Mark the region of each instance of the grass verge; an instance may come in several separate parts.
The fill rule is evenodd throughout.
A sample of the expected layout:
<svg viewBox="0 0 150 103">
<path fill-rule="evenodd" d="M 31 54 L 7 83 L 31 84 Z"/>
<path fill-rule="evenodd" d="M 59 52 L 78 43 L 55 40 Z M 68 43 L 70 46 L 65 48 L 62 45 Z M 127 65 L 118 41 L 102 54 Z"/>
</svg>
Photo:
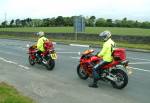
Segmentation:
<svg viewBox="0 0 150 103">
<path fill-rule="evenodd" d="M 139 36 L 150 36 L 150 29 L 136 28 L 131 28 L 115 27 L 86 27 L 85 29 L 85 33 L 84 31 L 85 35 L 87 33 L 94 34 L 98 34 L 103 31 L 105 30 L 109 30 L 111 31 L 113 35 L 124 35 Z M 19 32 L 32 32 L 43 31 L 49 33 L 74 33 L 74 27 L 18 27 L 14 28 L 0 28 L 0 31 L 4 31 Z"/>
<path fill-rule="evenodd" d="M 94 47 L 102 47 L 103 42 L 102 44 L 102 42 L 94 41 L 83 41 L 77 40 L 79 41 L 71 40 L 62 40 L 54 39 L 54 41 L 58 42 L 62 42 L 67 44 L 70 43 L 86 44 L 91 46 Z M 141 49 L 150 50 L 150 48 L 149 44 L 136 44 L 124 43 L 117 42 L 116 41 L 117 47 L 130 48 L 137 49 Z"/>
<path fill-rule="evenodd" d="M 89 45 L 93 47 L 101 47 L 102 46 L 102 42 L 98 41 L 90 41 L 76 40 L 78 41 L 74 40 L 70 40 L 58 39 L 52 39 L 52 41 L 53 41 L 65 44 L 75 43 L 80 44 L 84 44 Z M 149 47 L 150 44 L 136 44 L 132 43 L 120 42 L 116 42 L 118 48 L 119 47 L 128 48 L 137 49 L 141 49 L 150 50 L 150 45 Z M 29 40 L 37 40 L 37 38 L 27 37 L 20 37 L 12 36 L 4 35 L 0 35 L 0 38 L 5 38 L 9 39 L 7 38 L 14 39 Z"/>
<path fill-rule="evenodd" d="M 14 87 L 7 84 L 3 82 L 0 82 L 0 103 L 35 103 L 33 100 L 28 97 L 24 96 L 15 89 Z"/>
</svg>

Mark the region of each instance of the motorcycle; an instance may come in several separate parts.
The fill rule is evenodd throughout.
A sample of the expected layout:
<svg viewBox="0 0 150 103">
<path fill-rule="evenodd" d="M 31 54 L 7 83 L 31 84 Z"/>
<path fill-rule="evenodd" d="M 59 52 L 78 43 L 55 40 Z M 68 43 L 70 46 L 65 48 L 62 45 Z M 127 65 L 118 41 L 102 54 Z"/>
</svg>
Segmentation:
<svg viewBox="0 0 150 103">
<path fill-rule="evenodd" d="M 128 66 L 128 60 L 126 60 L 126 56 L 125 49 L 123 48 L 117 48 L 113 51 L 112 55 L 113 57 L 113 61 L 110 63 L 101 67 L 99 73 L 98 71 L 99 76 L 99 80 L 101 80 L 106 81 L 111 83 L 113 87 L 118 89 L 122 89 L 127 86 L 128 82 L 128 75 L 132 74 L 132 70 L 131 67 Z M 88 77 L 93 78 L 92 73 L 93 70 L 92 70 L 94 66 L 102 60 L 102 57 L 99 57 L 93 54 L 94 50 L 90 49 L 88 50 L 86 50 L 81 54 L 79 66 L 78 64 L 77 69 L 77 73 L 80 78 L 81 79 L 86 80 Z"/>
<path fill-rule="evenodd" d="M 57 55 L 54 49 L 54 47 L 52 43 L 53 42 L 48 41 L 47 40 L 44 44 L 45 51 L 41 53 L 42 60 L 39 61 L 39 59 L 37 55 L 37 50 L 38 52 L 37 47 L 36 45 L 29 46 L 28 51 L 29 57 L 28 58 L 30 65 L 34 66 L 32 65 L 37 64 L 43 65 L 49 70 L 53 70 L 53 69 L 55 66 L 55 60 L 57 59 Z"/>
</svg>

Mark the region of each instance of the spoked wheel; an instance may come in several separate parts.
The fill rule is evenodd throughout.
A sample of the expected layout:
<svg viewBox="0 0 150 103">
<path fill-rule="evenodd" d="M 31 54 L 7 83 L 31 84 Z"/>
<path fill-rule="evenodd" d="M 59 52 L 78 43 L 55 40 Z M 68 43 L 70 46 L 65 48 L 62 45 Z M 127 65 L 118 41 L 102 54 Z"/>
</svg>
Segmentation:
<svg viewBox="0 0 150 103">
<path fill-rule="evenodd" d="M 111 81 L 112 86 L 115 88 L 119 89 L 123 89 L 128 83 L 128 77 L 126 73 L 122 70 L 120 69 L 115 69 L 117 70 L 113 70 L 111 73 L 115 76 L 116 80 L 117 81 Z"/>
<path fill-rule="evenodd" d="M 35 61 L 33 60 L 31 56 L 28 57 L 28 58 L 30 65 L 34 65 L 35 63 Z"/>
<path fill-rule="evenodd" d="M 85 80 L 89 77 L 81 67 L 80 64 L 77 66 L 77 73 L 80 78 L 84 80 Z"/>
</svg>

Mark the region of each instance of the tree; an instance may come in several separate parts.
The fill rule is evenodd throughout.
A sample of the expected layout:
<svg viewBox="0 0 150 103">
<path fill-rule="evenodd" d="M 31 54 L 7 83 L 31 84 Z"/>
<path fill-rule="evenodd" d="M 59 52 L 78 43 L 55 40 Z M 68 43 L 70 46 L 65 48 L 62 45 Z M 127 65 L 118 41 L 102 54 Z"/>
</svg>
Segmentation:
<svg viewBox="0 0 150 103">
<path fill-rule="evenodd" d="M 27 18 L 26 20 L 25 18 L 26 24 L 26 26 L 30 26 L 31 28 L 32 24 L 32 19 L 31 18 Z"/>
<path fill-rule="evenodd" d="M 141 25 L 141 23 L 136 20 L 134 24 L 134 27 L 138 27 L 138 29 Z"/>
<path fill-rule="evenodd" d="M 95 27 L 96 19 L 96 17 L 95 16 L 87 17 L 89 16 L 85 17 L 85 24 L 86 26 Z"/>
<path fill-rule="evenodd" d="M 123 27 L 127 27 L 127 18 L 126 17 L 122 19 L 122 23 L 121 26 Z"/>
<path fill-rule="evenodd" d="M 95 21 L 96 17 L 95 16 L 91 16 L 89 19 L 89 26 L 95 27 L 95 23 L 97 23 Z"/>
<path fill-rule="evenodd" d="M 113 27 L 113 24 L 112 19 L 107 19 L 106 21 L 106 25 L 109 27 Z"/>
<path fill-rule="evenodd" d="M 150 28 L 150 22 L 145 21 L 145 23 L 144 21 L 141 25 L 142 28 Z"/>
<path fill-rule="evenodd" d="M 32 26 L 34 27 L 38 27 L 42 26 L 43 20 L 39 19 L 32 19 Z"/>
<path fill-rule="evenodd" d="M 27 18 L 22 20 L 18 19 L 14 20 L 12 19 L 9 24 L 7 21 L 3 21 L 1 24 L 1 27 L 28 27 L 32 26 L 34 27 L 38 27 L 45 26 L 43 27 L 57 26 L 73 26 L 74 20 L 74 16 L 70 17 L 66 17 L 58 16 L 58 17 L 39 19 L 35 19 Z M 146 21 L 144 22 L 140 22 L 136 20 L 137 21 L 132 20 L 128 20 L 126 17 L 121 20 L 117 20 L 113 21 L 112 19 L 98 18 L 97 20 L 95 16 L 89 16 L 91 17 L 86 16 L 88 17 L 84 17 L 85 24 L 84 25 L 92 27 L 98 26 L 96 27 L 127 27 L 131 28 L 135 27 L 142 28 L 150 28 L 150 22 Z"/>
<path fill-rule="evenodd" d="M 106 24 L 106 20 L 104 18 L 100 18 L 96 20 L 96 26 L 101 27 L 105 26 L 104 27 L 107 25 Z"/>
<path fill-rule="evenodd" d="M 15 22 L 16 26 L 19 27 L 21 26 L 21 20 L 20 19 L 16 19 Z"/>
<path fill-rule="evenodd" d="M 121 27 L 122 23 L 122 21 L 120 20 L 115 20 L 114 22 L 114 26 L 119 27 Z"/>
<path fill-rule="evenodd" d="M 55 20 L 54 16 L 53 18 L 50 18 L 49 21 L 49 26 L 56 26 Z"/>
<path fill-rule="evenodd" d="M 21 24 L 20 26 L 26 27 L 25 26 L 27 25 L 26 20 L 20 20 Z"/>
<path fill-rule="evenodd" d="M 47 18 L 43 19 L 43 21 L 42 26 L 46 27 L 50 26 L 49 21 L 50 21 L 49 18 Z"/>
<path fill-rule="evenodd" d="M 64 17 L 64 26 L 73 26 L 73 17 Z"/>
<path fill-rule="evenodd" d="M 7 25 L 7 21 L 5 21 L 1 23 L 2 27 L 6 27 Z"/>
<path fill-rule="evenodd" d="M 135 27 L 135 21 L 131 20 L 128 20 L 126 23 L 126 27 L 130 27 L 131 28 Z"/>
<path fill-rule="evenodd" d="M 58 16 L 55 21 L 56 21 L 56 26 L 64 26 L 64 18 L 62 16 Z"/>
<path fill-rule="evenodd" d="M 10 27 L 12 27 L 14 23 L 14 22 L 13 18 L 10 23 Z"/>
</svg>

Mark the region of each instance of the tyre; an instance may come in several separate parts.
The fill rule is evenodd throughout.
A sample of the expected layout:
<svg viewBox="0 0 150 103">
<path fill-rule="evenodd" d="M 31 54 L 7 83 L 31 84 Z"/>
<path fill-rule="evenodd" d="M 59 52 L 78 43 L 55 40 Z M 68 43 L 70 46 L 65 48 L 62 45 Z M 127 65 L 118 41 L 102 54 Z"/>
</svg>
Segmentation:
<svg viewBox="0 0 150 103">
<path fill-rule="evenodd" d="M 115 69 L 117 70 L 113 70 L 111 73 L 115 76 L 117 80 L 115 81 L 111 81 L 111 83 L 113 87 L 118 89 L 122 89 L 127 86 L 128 82 L 128 77 L 126 73 L 122 70 L 120 69 Z"/>
<path fill-rule="evenodd" d="M 80 64 L 77 66 L 77 73 L 80 78 L 84 80 L 85 80 L 89 77 L 81 67 Z"/>
<path fill-rule="evenodd" d="M 50 60 L 48 60 L 48 62 L 47 67 L 46 65 L 47 70 L 53 70 L 55 66 L 55 60 L 50 58 Z"/>
<path fill-rule="evenodd" d="M 35 63 L 31 56 L 28 57 L 29 63 L 30 65 L 34 65 Z"/>
</svg>

